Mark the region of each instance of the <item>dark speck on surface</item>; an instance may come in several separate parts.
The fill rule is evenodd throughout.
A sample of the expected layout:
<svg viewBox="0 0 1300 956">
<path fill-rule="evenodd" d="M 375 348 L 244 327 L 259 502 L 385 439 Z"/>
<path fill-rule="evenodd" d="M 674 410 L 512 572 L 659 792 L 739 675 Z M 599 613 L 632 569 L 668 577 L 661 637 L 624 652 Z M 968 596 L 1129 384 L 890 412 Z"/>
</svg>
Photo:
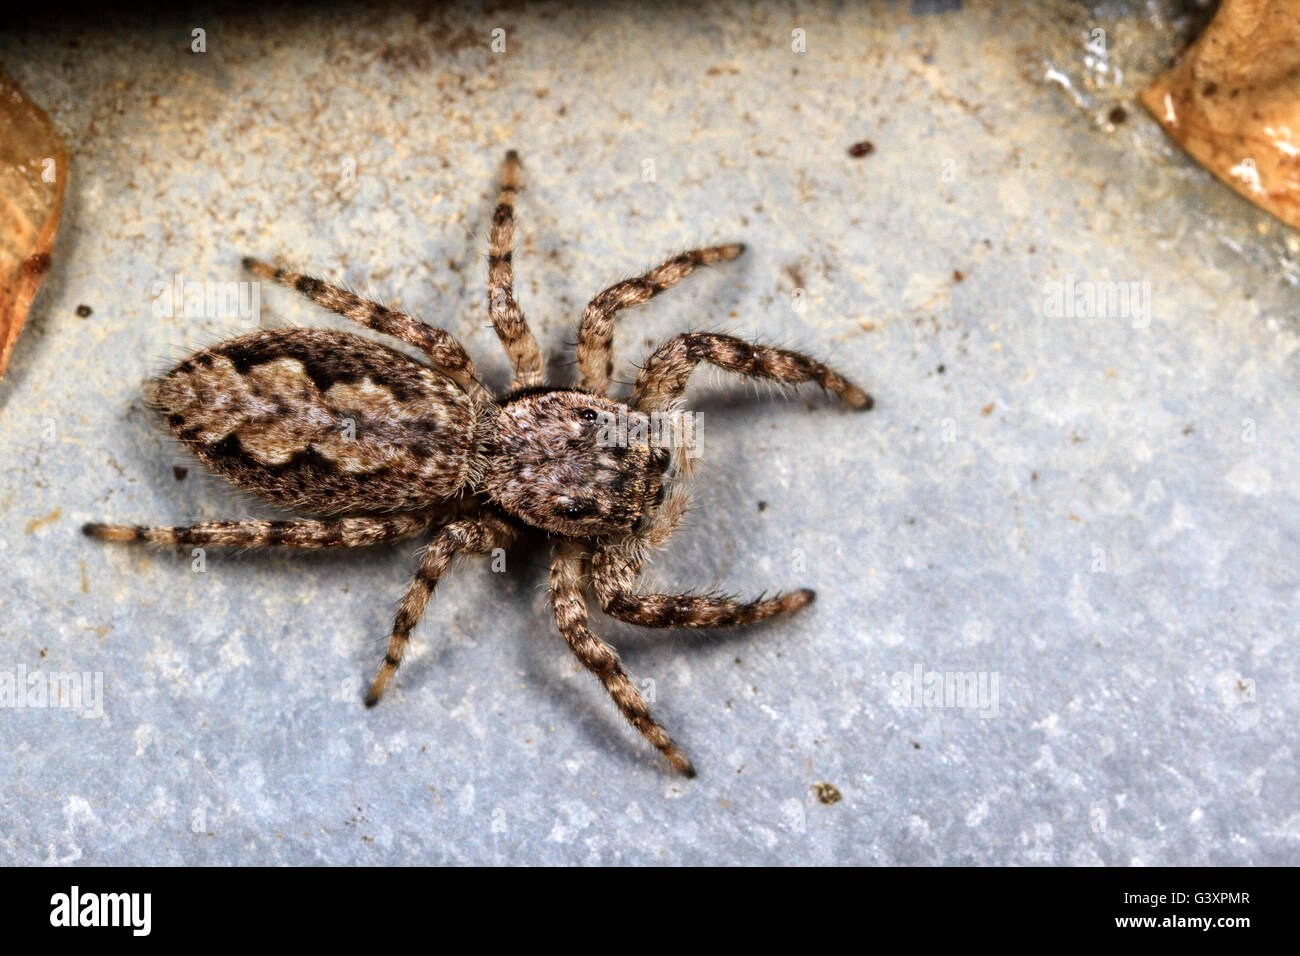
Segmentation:
<svg viewBox="0 0 1300 956">
<path fill-rule="evenodd" d="M 854 158 L 863 158 L 875 151 L 875 145 L 870 141 L 865 140 L 856 143 L 849 147 L 848 154 Z"/>
<path fill-rule="evenodd" d="M 79 304 L 75 310 L 77 316 L 84 318 L 91 316 L 93 312 L 92 308 L 88 305 L 84 304 Z"/>
<path fill-rule="evenodd" d="M 1116 105 L 1108 112 L 1108 118 L 1111 123 L 1117 125 L 1125 121 L 1127 117 L 1127 112 L 1122 106 Z"/>
<path fill-rule="evenodd" d="M 176 481 L 182 481 L 188 476 L 188 468 L 181 466 L 173 466 L 172 470 Z"/>
<path fill-rule="evenodd" d="M 831 805 L 842 801 L 842 795 L 838 788 L 831 784 L 826 782 L 815 783 L 813 788 L 820 803 L 824 805 Z"/>
</svg>

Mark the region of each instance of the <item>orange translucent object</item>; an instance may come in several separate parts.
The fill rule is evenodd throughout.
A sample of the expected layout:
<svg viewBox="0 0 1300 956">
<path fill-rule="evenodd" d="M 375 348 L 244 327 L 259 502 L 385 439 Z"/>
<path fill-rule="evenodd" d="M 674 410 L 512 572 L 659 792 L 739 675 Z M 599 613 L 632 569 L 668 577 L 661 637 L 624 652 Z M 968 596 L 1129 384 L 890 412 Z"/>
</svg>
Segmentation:
<svg viewBox="0 0 1300 956">
<path fill-rule="evenodd" d="M 1300 0 L 1224 0 L 1213 20 L 1176 65 L 1141 94 L 1143 104 L 1186 151 L 1235 190 L 1293 227 L 1300 228 Z"/>
<path fill-rule="evenodd" d="M 67 179 L 68 157 L 66 148 L 45 113 L 23 95 L 12 79 L 0 70 L 0 372 L 2 376 L 38 288 L 50 266 L 50 256 L 58 226 L 62 196 Z"/>
</svg>

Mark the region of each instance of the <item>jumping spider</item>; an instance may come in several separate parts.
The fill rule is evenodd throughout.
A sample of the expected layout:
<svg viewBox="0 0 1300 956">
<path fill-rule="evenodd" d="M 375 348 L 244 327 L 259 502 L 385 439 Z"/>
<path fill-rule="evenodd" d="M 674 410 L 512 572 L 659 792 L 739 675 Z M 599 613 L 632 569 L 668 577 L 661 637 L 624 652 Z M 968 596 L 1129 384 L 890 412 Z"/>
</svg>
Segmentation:
<svg viewBox="0 0 1300 956">
<path fill-rule="evenodd" d="M 171 431 L 209 468 L 245 490 L 319 518 L 290 521 L 220 521 L 175 528 L 90 524 L 82 530 L 99 539 L 207 546 L 357 547 L 403 538 L 437 527 L 396 616 L 386 655 L 364 702 L 373 707 L 391 681 L 436 585 L 455 553 L 486 553 L 509 546 L 522 526 L 539 529 L 555 539 L 549 592 L 558 629 L 582 664 L 600 679 L 623 714 L 680 772 L 693 776 L 692 765 L 653 717 L 610 646 L 590 632 L 584 593 L 590 587 L 611 617 L 647 627 L 712 627 L 753 622 L 800 608 L 814 599 L 812 590 L 799 590 L 746 602 L 713 595 L 647 594 L 634 588 L 649 551 L 664 542 L 685 515 L 688 457 L 659 447 L 608 444 L 594 435 L 599 418 L 670 412 L 679 407 L 689 376 L 698 362 L 786 385 L 815 381 L 857 409 L 871 409 L 872 397 L 821 363 L 792 351 L 751 344 L 728 335 L 694 332 L 677 335 L 658 348 L 641 368 L 627 404 L 606 397 L 613 370 L 611 343 L 615 314 L 669 289 L 698 267 L 733 259 L 744 250 L 739 243 L 692 250 L 598 294 L 584 310 L 576 347 L 581 387 L 543 385 L 540 349 L 513 295 L 511 251 L 521 164 L 513 150 L 505 157 L 503 189 L 491 224 L 488 284 L 490 318 L 514 369 L 511 392 L 496 398 L 481 384 L 468 353 L 448 332 L 319 280 L 245 258 L 253 274 L 287 285 L 323 307 L 420 349 L 428 365 L 356 334 L 312 329 L 262 330 L 200 350 L 145 387 L 147 400 L 162 412 Z"/>
</svg>

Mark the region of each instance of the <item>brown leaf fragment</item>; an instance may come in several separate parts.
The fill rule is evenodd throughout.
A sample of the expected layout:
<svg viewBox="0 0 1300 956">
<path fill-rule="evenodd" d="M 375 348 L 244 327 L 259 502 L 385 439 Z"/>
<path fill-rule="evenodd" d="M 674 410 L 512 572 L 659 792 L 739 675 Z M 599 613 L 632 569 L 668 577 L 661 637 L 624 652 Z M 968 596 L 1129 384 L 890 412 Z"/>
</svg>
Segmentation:
<svg viewBox="0 0 1300 956">
<path fill-rule="evenodd" d="M 40 284 L 51 265 L 51 257 L 68 170 L 68 156 L 65 145 L 44 112 L 24 96 L 12 79 L 0 70 L 0 377 L 3 373 Z"/>
<path fill-rule="evenodd" d="M 1300 228 L 1300 0 L 1224 0 L 1213 20 L 1173 68 L 1141 93 L 1141 101 L 1179 145 L 1230 187 L 1291 226 Z"/>
</svg>

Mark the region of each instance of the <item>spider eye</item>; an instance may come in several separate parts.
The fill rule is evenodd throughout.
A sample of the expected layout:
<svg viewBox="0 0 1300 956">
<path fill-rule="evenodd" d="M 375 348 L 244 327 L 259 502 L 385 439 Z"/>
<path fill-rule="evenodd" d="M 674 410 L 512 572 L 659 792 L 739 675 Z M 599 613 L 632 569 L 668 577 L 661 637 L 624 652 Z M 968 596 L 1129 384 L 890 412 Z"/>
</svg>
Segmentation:
<svg viewBox="0 0 1300 956">
<path fill-rule="evenodd" d="M 589 517 L 594 513 L 594 509 L 586 505 L 578 503 L 573 503 L 566 506 L 562 509 L 563 514 L 568 518 L 573 519 L 579 519 L 585 517 Z"/>
<path fill-rule="evenodd" d="M 585 421 L 595 421 L 599 418 L 597 411 L 591 408 L 584 408 L 579 411 L 579 417 Z"/>
</svg>

